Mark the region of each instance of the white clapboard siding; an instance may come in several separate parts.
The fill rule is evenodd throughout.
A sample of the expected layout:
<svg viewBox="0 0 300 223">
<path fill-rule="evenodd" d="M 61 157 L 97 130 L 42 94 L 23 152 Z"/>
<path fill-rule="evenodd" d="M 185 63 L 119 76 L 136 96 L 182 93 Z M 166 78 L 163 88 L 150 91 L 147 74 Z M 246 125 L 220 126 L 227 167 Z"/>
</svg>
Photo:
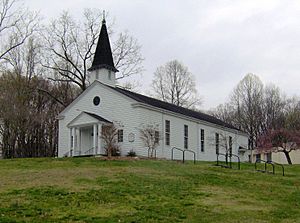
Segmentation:
<svg viewBox="0 0 300 223">
<path fill-rule="evenodd" d="M 126 154 L 130 149 L 132 145 L 128 141 L 128 133 L 133 132 L 136 136 L 137 132 L 137 115 L 134 114 L 135 110 L 131 105 L 135 101 L 126 97 L 121 94 L 116 92 L 108 87 L 103 85 L 96 81 L 93 85 L 89 87 L 83 95 L 82 95 L 64 111 L 59 115 L 65 117 L 59 121 L 59 155 L 60 157 L 69 151 L 70 147 L 70 129 L 66 126 L 83 111 L 84 111 L 96 114 L 110 121 L 119 123 L 125 127 L 121 128 L 124 130 L 124 142 L 120 145 L 125 148 L 122 152 L 122 155 L 126 155 Z M 100 105 L 96 107 L 93 103 L 93 99 L 95 96 L 99 96 L 101 100 Z"/>
<path fill-rule="evenodd" d="M 164 158 L 171 159 L 171 151 L 172 147 L 176 147 L 184 150 L 184 125 L 188 125 L 188 149 L 194 151 L 196 154 L 196 159 L 199 160 L 212 161 L 216 160 L 215 137 L 215 133 L 217 132 L 227 137 L 231 136 L 233 140 L 233 154 L 239 155 L 238 152 L 238 147 L 241 146 L 245 148 L 247 147 L 248 137 L 240 132 L 235 130 L 229 129 L 214 125 L 210 124 L 211 126 L 207 125 L 210 123 L 204 123 L 199 120 L 190 121 L 188 117 L 181 116 L 179 118 L 177 114 L 172 114 L 167 111 L 155 111 L 155 108 L 139 108 L 139 122 L 145 124 L 153 124 L 151 123 L 159 124 L 159 129 L 161 133 L 163 138 L 160 143 L 159 147 L 157 149 L 157 153 L 159 157 Z M 165 120 L 170 120 L 170 146 L 165 145 Z M 204 129 L 205 133 L 205 148 L 204 152 L 201 152 L 200 143 L 200 129 Z M 175 159 L 182 159 L 182 153 L 178 151 L 174 150 L 174 155 Z M 193 158 L 192 153 L 186 153 L 186 158 L 190 160 Z M 136 146 L 139 148 L 145 146 L 141 143 L 141 144 Z M 224 152 L 221 146 L 220 148 L 220 152 Z M 146 151 L 146 148 L 143 150 Z"/>
<path fill-rule="evenodd" d="M 140 104 L 136 101 L 104 85 L 96 80 L 88 89 L 60 114 L 59 127 L 59 156 L 61 157 L 70 150 L 70 130 L 67 125 L 84 111 L 96 114 L 110 121 L 120 123 L 124 132 L 124 142 L 120 144 L 121 150 L 121 154 L 126 155 L 132 148 L 139 156 L 147 156 L 148 150 L 139 137 L 139 130 L 143 124 L 158 124 L 162 139 L 157 149 L 157 156 L 161 158 L 171 159 L 171 147 L 177 147 L 184 150 L 184 125 L 188 125 L 188 149 L 195 152 L 197 160 L 213 161 L 216 160 L 215 137 L 216 132 L 233 138 L 233 153 L 238 155 L 238 146 L 247 147 L 248 136 L 238 131 L 226 128 L 174 113 L 156 108 L 146 105 Z M 170 146 L 165 145 L 165 120 L 170 120 Z M 204 129 L 205 133 L 205 150 L 201 153 L 200 144 L 200 129 Z M 101 100 L 99 107 L 93 104 L 93 98 L 98 95 Z M 132 144 L 128 140 L 128 136 L 131 132 L 135 135 L 135 140 Z M 181 159 L 183 154 L 177 151 L 174 154 L 175 159 Z M 191 153 L 186 153 L 186 159 L 190 160 L 193 158 Z M 89 122 L 89 120 L 84 120 L 81 117 L 80 122 Z"/>
</svg>

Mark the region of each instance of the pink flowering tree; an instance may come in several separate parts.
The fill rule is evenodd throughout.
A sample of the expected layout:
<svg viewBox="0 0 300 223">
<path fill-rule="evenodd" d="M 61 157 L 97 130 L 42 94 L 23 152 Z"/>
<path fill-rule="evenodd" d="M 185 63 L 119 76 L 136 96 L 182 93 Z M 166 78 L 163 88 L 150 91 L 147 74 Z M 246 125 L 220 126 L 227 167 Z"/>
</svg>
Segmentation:
<svg viewBox="0 0 300 223">
<path fill-rule="evenodd" d="M 285 129 L 277 129 L 275 130 L 270 130 L 264 135 L 259 138 L 258 141 L 257 146 L 258 144 L 258 150 L 264 152 L 283 152 L 285 155 L 288 163 L 292 165 L 292 162 L 290 156 L 290 152 L 294 150 L 300 149 L 300 131 L 291 130 Z"/>
</svg>

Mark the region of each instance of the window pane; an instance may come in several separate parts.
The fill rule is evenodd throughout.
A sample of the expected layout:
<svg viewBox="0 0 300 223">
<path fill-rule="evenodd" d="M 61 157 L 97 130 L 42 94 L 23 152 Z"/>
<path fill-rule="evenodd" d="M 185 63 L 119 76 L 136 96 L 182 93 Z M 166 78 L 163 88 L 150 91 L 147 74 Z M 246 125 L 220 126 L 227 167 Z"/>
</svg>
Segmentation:
<svg viewBox="0 0 300 223">
<path fill-rule="evenodd" d="M 123 130 L 118 130 L 118 142 L 123 142 Z"/>
<path fill-rule="evenodd" d="M 184 125 L 184 148 L 187 149 L 188 149 L 188 125 Z"/>
<path fill-rule="evenodd" d="M 171 121 L 167 120 L 165 122 L 165 144 L 169 146 L 170 144 L 170 122 Z"/>
<path fill-rule="evenodd" d="M 204 152 L 204 129 L 201 129 L 201 138 L 200 136 L 201 140 L 201 151 Z"/>
<path fill-rule="evenodd" d="M 233 137 L 229 136 L 229 153 L 231 156 L 232 152 L 232 138 Z"/>
<path fill-rule="evenodd" d="M 186 125 L 184 125 L 184 136 L 187 137 L 188 137 L 188 126 Z"/>
<path fill-rule="evenodd" d="M 187 149 L 188 149 L 188 138 L 185 137 L 184 140 L 184 148 Z"/>
<path fill-rule="evenodd" d="M 155 131 L 155 143 L 158 144 L 159 142 L 159 132 L 157 131 Z"/>
<path fill-rule="evenodd" d="M 219 152 L 219 134 L 217 133 L 216 132 L 215 137 L 216 150 L 216 154 L 220 153 Z"/>
<path fill-rule="evenodd" d="M 167 120 L 165 122 L 165 131 L 169 133 L 170 131 L 170 122 L 171 121 Z"/>
<path fill-rule="evenodd" d="M 168 133 L 165 134 L 166 141 L 166 145 L 168 145 L 169 147 L 170 143 L 170 134 Z"/>
</svg>

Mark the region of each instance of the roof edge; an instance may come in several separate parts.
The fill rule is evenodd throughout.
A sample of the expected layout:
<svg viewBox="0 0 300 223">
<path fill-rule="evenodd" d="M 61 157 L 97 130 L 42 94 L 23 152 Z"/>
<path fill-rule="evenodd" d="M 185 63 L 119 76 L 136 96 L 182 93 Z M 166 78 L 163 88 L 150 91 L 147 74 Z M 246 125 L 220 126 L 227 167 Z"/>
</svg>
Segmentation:
<svg viewBox="0 0 300 223">
<path fill-rule="evenodd" d="M 106 64 L 101 64 L 99 65 L 95 65 L 89 68 L 88 71 L 91 71 L 89 72 L 99 69 L 104 68 L 110 70 L 114 72 L 119 72 L 119 70 L 114 67 L 111 66 Z"/>
</svg>

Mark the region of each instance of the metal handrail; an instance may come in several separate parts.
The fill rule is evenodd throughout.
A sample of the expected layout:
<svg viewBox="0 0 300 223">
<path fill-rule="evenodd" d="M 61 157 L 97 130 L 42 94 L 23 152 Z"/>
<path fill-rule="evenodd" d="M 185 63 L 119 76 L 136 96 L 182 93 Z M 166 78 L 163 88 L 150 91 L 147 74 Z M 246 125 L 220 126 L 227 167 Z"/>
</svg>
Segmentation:
<svg viewBox="0 0 300 223">
<path fill-rule="evenodd" d="M 195 152 L 191 150 L 185 149 L 183 153 L 183 164 L 185 160 L 185 152 L 189 152 L 193 154 L 194 162 L 195 165 L 196 161 L 196 153 Z"/>
<path fill-rule="evenodd" d="M 284 165 L 282 165 L 282 164 L 271 161 L 267 161 L 268 163 L 276 165 L 281 166 L 282 170 L 282 175 L 285 176 L 285 172 Z M 274 172 L 275 174 L 275 171 Z"/>
<path fill-rule="evenodd" d="M 183 154 L 184 152 L 182 149 L 175 147 L 174 146 L 171 150 L 171 158 L 172 162 L 174 159 L 174 150 L 177 150 L 182 152 Z"/>
<path fill-rule="evenodd" d="M 259 159 L 257 159 L 255 163 L 255 170 L 258 171 L 266 173 L 268 173 L 266 172 L 270 173 L 275 174 L 275 167 L 273 163 L 263 160 Z M 258 170 L 257 167 L 257 163 L 259 163 L 262 162 L 264 163 L 264 170 Z M 272 172 L 268 172 L 267 170 L 267 164 L 273 165 L 272 166 L 272 170 L 273 170 Z"/>
<path fill-rule="evenodd" d="M 70 157 L 68 156 L 72 157 L 73 151 L 73 149 L 69 150 L 71 151 L 66 152 L 63 156 L 64 157 Z"/>
<path fill-rule="evenodd" d="M 95 149 L 95 147 L 92 147 L 92 148 L 84 152 L 86 153 L 83 154 L 87 155 L 90 155 L 90 151 Z"/>
<path fill-rule="evenodd" d="M 230 153 L 217 153 L 217 166 L 220 166 L 228 168 L 232 168 L 232 159 L 230 158 L 235 157 L 236 157 L 238 161 L 237 160 L 238 164 L 238 170 L 242 169 L 240 167 L 240 157 L 237 155 Z M 220 155 L 225 157 L 225 161 L 226 165 L 223 165 L 219 164 L 219 157 Z M 228 160 L 229 157 L 229 162 Z"/>
<path fill-rule="evenodd" d="M 232 162 L 231 157 L 236 157 L 238 160 L 238 169 L 240 170 L 241 169 L 240 166 L 240 157 L 237 155 L 231 153 L 230 156 L 230 168 L 232 168 Z"/>
<path fill-rule="evenodd" d="M 150 158 L 150 152 L 151 148 L 148 148 L 148 158 Z M 152 149 L 155 151 L 154 156 L 155 160 L 157 158 L 156 151 L 156 149 Z M 152 156 L 151 158 L 153 158 Z"/>
<path fill-rule="evenodd" d="M 67 152 L 62 156 L 65 157 L 69 157 L 69 154 L 71 154 L 71 150 Z"/>
<path fill-rule="evenodd" d="M 223 166 L 228 168 L 231 166 L 228 166 L 228 154 L 227 153 L 225 154 L 221 153 L 217 153 L 217 166 Z M 225 158 L 226 165 L 219 165 L 219 155 L 226 157 Z"/>
<path fill-rule="evenodd" d="M 174 150 L 177 150 L 182 152 L 182 160 L 184 164 L 185 160 L 185 153 L 188 152 L 193 153 L 194 163 L 195 165 L 196 161 L 196 154 L 195 152 L 191 150 L 185 149 L 184 150 L 176 147 L 173 147 L 171 150 L 171 160 L 174 160 Z"/>
</svg>

